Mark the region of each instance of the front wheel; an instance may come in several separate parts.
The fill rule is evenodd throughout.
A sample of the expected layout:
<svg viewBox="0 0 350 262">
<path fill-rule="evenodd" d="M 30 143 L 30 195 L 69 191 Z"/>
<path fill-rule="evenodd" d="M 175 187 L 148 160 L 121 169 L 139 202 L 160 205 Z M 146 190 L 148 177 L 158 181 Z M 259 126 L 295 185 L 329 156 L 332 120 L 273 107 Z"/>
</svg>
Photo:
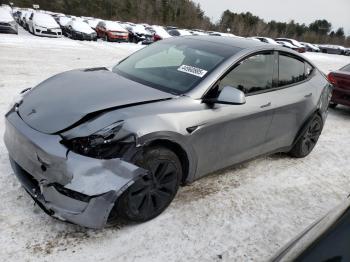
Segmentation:
<svg viewBox="0 0 350 262">
<path fill-rule="evenodd" d="M 167 148 L 159 147 L 152 147 L 145 151 L 142 157 L 136 160 L 135 159 L 135 164 L 149 171 L 149 174 L 145 175 L 137 180 L 121 195 L 111 213 L 111 217 L 119 217 L 129 221 L 140 222 L 144 222 L 154 218 L 163 212 L 167 208 L 174 198 L 178 190 L 182 175 L 182 169 L 180 161 L 176 154 Z"/>
<path fill-rule="evenodd" d="M 292 157 L 302 158 L 306 156 L 311 153 L 311 152 L 315 146 L 318 140 L 323 128 L 323 124 L 322 120 L 320 116 L 316 114 L 309 123 L 301 135 L 299 139 L 292 149 L 289 153 Z"/>
</svg>

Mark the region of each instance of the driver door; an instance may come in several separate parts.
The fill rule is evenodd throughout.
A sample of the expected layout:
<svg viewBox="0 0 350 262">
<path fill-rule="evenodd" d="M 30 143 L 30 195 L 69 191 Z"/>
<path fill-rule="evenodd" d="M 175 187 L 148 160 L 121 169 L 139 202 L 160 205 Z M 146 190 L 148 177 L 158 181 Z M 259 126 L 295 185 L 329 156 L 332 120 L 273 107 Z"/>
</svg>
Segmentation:
<svg viewBox="0 0 350 262">
<path fill-rule="evenodd" d="M 207 121 L 198 130 L 192 137 L 192 142 L 198 155 L 198 170 L 197 174 L 203 175 L 255 157 L 262 153 L 268 130 L 272 120 L 274 111 L 271 107 L 270 94 L 268 91 L 274 86 L 274 78 L 275 56 L 273 52 L 254 54 L 245 59 L 225 75 L 218 83 L 208 94 L 210 96 L 217 96 L 224 86 L 232 86 L 244 92 L 246 96 L 246 103 L 242 105 L 235 105 L 215 104 L 204 109 Z"/>
</svg>

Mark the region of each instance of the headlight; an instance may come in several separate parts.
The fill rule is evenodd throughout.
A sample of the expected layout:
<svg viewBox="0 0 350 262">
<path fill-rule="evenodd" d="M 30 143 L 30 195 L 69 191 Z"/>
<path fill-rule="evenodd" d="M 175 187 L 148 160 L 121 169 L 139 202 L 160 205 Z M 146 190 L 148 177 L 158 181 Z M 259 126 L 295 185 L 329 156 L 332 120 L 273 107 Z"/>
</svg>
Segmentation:
<svg viewBox="0 0 350 262">
<path fill-rule="evenodd" d="M 22 102 L 23 98 L 31 89 L 32 88 L 27 88 L 23 90 L 18 94 L 14 97 L 9 106 L 8 111 L 9 111 L 14 107 L 17 105 L 18 105 Z"/>
<path fill-rule="evenodd" d="M 48 29 L 46 27 L 35 24 L 33 25 L 36 27 L 38 28 L 36 29 L 44 30 Z"/>
<path fill-rule="evenodd" d="M 61 144 L 63 144 L 69 149 L 76 153 L 86 156 L 94 158 L 103 159 L 109 159 L 122 157 L 125 152 L 135 143 L 134 135 L 121 130 L 123 125 L 123 121 L 119 121 L 115 123 L 102 129 L 87 137 L 80 137 L 69 140 L 62 140 Z"/>
</svg>

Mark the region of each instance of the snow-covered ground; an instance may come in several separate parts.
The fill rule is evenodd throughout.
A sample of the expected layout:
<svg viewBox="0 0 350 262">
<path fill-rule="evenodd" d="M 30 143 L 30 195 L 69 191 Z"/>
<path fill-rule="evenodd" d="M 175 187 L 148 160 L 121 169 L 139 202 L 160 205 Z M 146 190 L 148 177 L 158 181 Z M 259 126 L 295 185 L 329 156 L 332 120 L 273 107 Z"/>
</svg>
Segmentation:
<svg viewBox="0 0 350 262">
<path fill-rule="evenodd" d="M 171 261 L 265 261 L 294 236 L 345 198 L 350 192 L 350 108 L 341 107 L 331 111 L 319 142 L 311 155 L 304 159 L 292 159 L 284 155 L 276 155 L 261 158 L 209 176 L 181 189 L 172 205 L 160 216 L 149 222 L 136 225 L 121 225 L 100 230 L 90 230 L 55 220 L 44 214 L 33 202 L 20 186 L 10 167 L 4 143 L 0 139 L 0 261 Z M 19 36 L 11 35 L 0 35 L 0 115 L 4 115 L 10 102 L 19 91 L 28 86 L 33 86 L 52 75 L 65 70 L 87 67 L 110 66 L 123 57 L 140 48 L 138 45 L 97 42 L 82 42 L 65 39 L 50 39 L 31 36 L 21 30 Z M 326 72 L 336 69 L 350 62 L 350 57 L 310 53 L 305 54 Z M 1 117 L 0 124 L 0 138 L 4 132 L 4 123 Z"/>
</svg>

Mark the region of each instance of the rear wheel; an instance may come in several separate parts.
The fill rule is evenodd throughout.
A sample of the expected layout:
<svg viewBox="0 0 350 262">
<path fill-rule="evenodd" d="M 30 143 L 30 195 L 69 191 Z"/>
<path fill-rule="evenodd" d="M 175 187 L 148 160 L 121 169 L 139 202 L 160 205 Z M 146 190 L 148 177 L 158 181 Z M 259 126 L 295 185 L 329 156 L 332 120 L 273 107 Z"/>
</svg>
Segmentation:
<svg viewBox="0 0 350 262">
<path fill-rule="evenodd" d="M 322 131 L 323 127 L 322 119 L 319 115 L 315 115 L 309 123 L 301 136 L 293 148 L 289 153 L 290 155 L 294 157 L 301 158 L 306 156 L 311 153 L 311 152 L 315 146 Z"/>
<path fill-rule="evenodd" d="M 128 221 L 141 222 L 147 221 L 157 216 L 165 210 L 175 197 L 179 187 L 182 175 L 182 171 L 181 164 L 176 154 L 167 148 L 159 147 L 154 147 L 146 150 L 141 158 L 135 160 L 135 164 L 149 171 L 149 174 L 145 175 L 137 180 L 121 195 L 111 213 L 112 217 L 119 217 Z"/>
</svg>

